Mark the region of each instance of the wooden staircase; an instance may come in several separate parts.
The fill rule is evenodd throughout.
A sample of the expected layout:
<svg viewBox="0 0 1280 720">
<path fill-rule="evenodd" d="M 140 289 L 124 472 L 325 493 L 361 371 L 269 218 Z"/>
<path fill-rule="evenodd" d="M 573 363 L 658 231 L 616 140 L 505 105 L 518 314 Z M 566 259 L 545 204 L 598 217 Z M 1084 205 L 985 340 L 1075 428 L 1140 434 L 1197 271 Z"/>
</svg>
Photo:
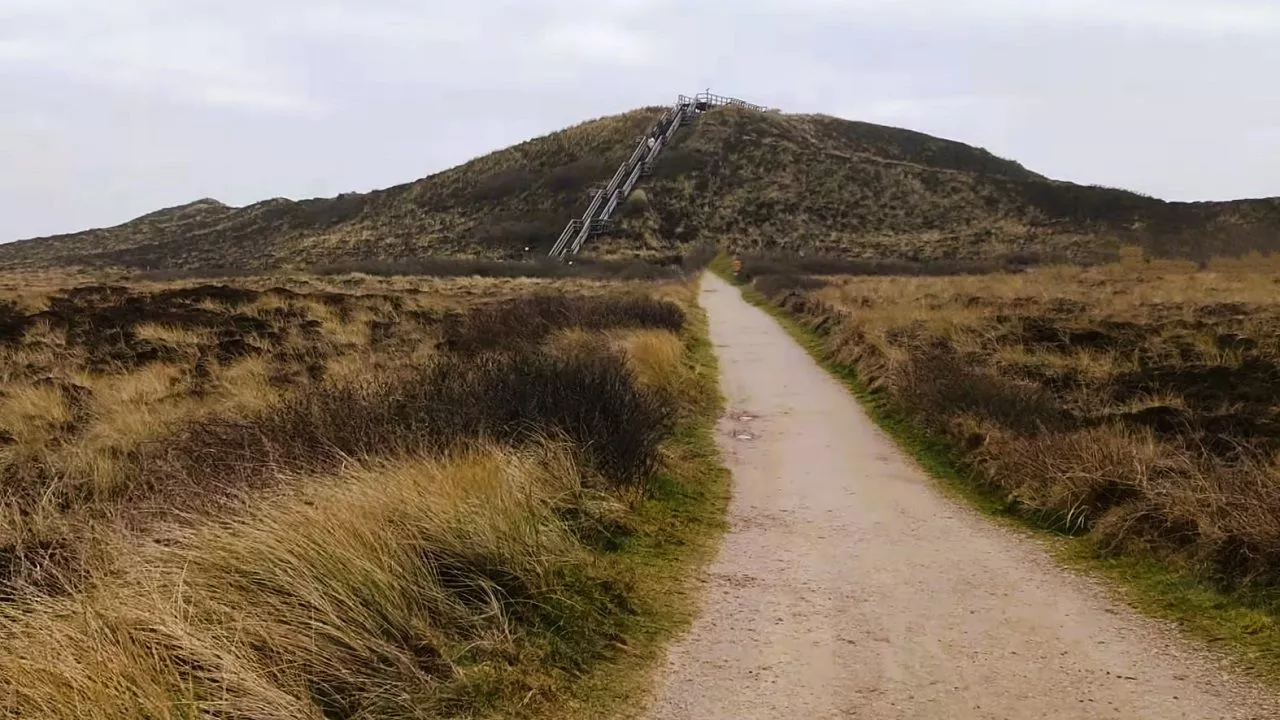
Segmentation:
<svg viewBox="0 0 1280 720">
<path fill-rule="evenodd" d="M 619 204 L 629 196 L 640 179 L 651 174 L 654 162 L 663 150 L 670 144 L 676 133 L 682 126 L 690 123 L 701 113 L 716 107 L 731 106 L 764 112 L 767 108 L 734 98 L 711 94 L 710 91 L 693 96 L 679 95 L 676 103 L 663 114 L 646 135 L 641 138 L 631 156 L 621 164 L 609 182 L 592 193 L 590 203 L 581 218 L 570 221 L 549 253 L 551 258 L 565 258 L 577 254 L 588 239 L 612 231 L 614 224 L 612 217 Z"/>
</svg>

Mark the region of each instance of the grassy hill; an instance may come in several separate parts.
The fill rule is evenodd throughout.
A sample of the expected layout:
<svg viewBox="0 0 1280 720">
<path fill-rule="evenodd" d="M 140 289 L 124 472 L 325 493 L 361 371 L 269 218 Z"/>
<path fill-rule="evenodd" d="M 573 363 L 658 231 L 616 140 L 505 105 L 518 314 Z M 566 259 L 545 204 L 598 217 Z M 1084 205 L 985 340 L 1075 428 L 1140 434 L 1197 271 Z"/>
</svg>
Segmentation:
<svg viewBox="0 0 1280 720">
<path fill-rule="evenodd" d="M 529 244 L 557 236 L 569 219 L 583 212 L 586 187 L 611 175 L 617 165 L 629 155 L 637 137 L 645 132 L 662 111 L 656 107 L 592 121 L 472 160 L 464 165 L 406 184 L 364 194 L 345 194 L 335 198 L 294 201 L 277 198 L 234 210 L 211 199 L 157 212 L 112 228 L 0 245 L 0 269 L 57 265 L 121 266 L 134 268 L 297 267 L 346 261 L 414 259 L 427 255 L 461 255 L 509 256 Z"/>
<path fill-rule="evenodd" d="M 745 250 L 785 250 L 855 257 L 917 259 L 978 258 L 1029 250 L 1079 257 L 1114 248 L 1120 241 L 1142 243 L 1159 255 L 1228 254 L 1280 244 L 1280 199 L 1218 203 L 1171 203 L 1120 190 L 1053 181 L 977 148 L 908 131 L 819 116 L 794 116 L 723 110 L 706 116 L 681 148 L 665 158 L 657 180 L 645 191 L 663 222 L 659 230 L 679 240 L 705 233 Z"/>
<path fill-rule="evenodd" d="M 606 255 L 665 255 L 707 238 L 746 250 L 792 250 L 857 257 L 929 260 L 984 257 L 1030 251 L 1081 258 L 1109 251 L 1122 242 L 1140 242 L 1155 254 L 1196 257 L 1270 248 L 1280 242 L 1280 199 L 1211 203 L 1171 203 L 1124 191 L 1054 181 L 979 148 L 906 130 L 823 116 L 762 113 L 726 108 L 704 114 L 693 128 L 681 132 L 654 172 L 622 209 L 621 232 L 589 246 L 588 252 Z M 154 213 L 116 227 L 0 245 L 0 269 L 78 266 L 154 269 L 274 268 L 370 261 L 404 262 L 428 255 L 525 256 L 542 255 L 569 219 L 581 213 L 591 186 L 607 179 L 662 110 L 649 108 L 588 122 L 496 152 L 414 182 L 374 192 L 300 201 L 275 199 L 236 209 L 209 199 Z"/>
</svg>

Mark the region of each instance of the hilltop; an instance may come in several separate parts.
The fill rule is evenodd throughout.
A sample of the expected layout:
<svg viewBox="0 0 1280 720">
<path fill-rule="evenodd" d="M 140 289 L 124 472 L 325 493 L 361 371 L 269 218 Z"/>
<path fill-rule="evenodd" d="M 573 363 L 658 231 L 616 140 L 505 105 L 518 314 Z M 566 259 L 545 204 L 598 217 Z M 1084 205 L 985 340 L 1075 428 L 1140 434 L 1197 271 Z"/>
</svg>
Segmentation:
<svg viewBox="0 0 1280 720">
<path fill-rule="evenodd" d="M 1197 256 L 1271 249 L 1280 239 L 1280 199 L 1206 203 L 1172 203 L 1121 190 L 1055 181 L 979 148 L 902 129 L 817 115 L 791 115 L 722 108 L 704 114 L 691 129 L 684 129 L 622 210 L 619 233 L 590 243 L 585 252 L 617 256 L 648 256 L 678 252 L 699 239 L 710 239 L 746 250 L 793 250 L 855 257 L 918 259 L 978 258 L 1029 251 L 1079 258 L 1108 252 L 1121 242 L 1139 242 L 1158 255 Z M 237 209 L 209 199 L 149 214 L 116 227 L 0 245 L 0 269 L 79 266 L 151 269 L 277 268 L 371 261 L 401 262 L 428 256 L 466 255 L 508 258 L 543 255 L 568 220 L 581 214 L 590 187 L 607 179 L 663 109 L 647 108 L 591 121 L 501 150 L 417 181 L 369 193 L 299 201 L 278 198 Z"/>
</svg>

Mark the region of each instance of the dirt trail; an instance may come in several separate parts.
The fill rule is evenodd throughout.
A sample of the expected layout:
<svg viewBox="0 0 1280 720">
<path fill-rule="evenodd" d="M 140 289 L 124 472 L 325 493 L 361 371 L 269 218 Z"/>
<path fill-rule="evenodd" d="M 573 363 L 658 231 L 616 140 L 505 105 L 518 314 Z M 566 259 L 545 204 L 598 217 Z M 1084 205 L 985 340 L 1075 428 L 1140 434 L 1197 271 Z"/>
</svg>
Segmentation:
<svg viewBox="0 0 1280 720">
<path fill-rule="evenodd" d="M 654 720 L 865 718 L 1151 719 L 1280 718 L 1280 707 L 1261 689 L 1231 675 L 1219 660 L 1109 598 L 1097 584 L 1058 568 L 1035 541 L 996 525 L 947 498 L 874 426 L 857 403 L 770 319 L 722 281 L 708 276 L 702 294 L 720 360 L 730 413 L 718 429 L 727 461 L 736 478 L 730 532 L 710 572 L 701 615 L 690 633 L 673 645 L 648 716 Z"/>
</svg>

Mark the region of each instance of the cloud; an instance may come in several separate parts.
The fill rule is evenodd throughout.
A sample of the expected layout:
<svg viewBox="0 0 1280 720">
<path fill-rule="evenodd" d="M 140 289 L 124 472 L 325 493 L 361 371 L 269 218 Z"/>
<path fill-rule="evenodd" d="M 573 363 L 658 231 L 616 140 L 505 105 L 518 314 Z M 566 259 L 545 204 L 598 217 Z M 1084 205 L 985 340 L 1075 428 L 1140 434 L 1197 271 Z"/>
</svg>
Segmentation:
<svg viewBox="0 0 1280 720">
<path fill-rule="evenodd" d="M 1280 3 L 1275 0 L 472 0 L 450 3 L 415 0 L 0 0 L 0 240 L 114 223 L 145 211 L 207 195 L 240 204 L 274 196 L 314 196 L 393 185 L 566 125 L 707 88 L 796 112 L 819 112 L 907 127 L 980 145 L 1054 177 L 1129 187 L 1176 199 L 1280 195 L 1280 97 L 1259 90 L 1263 68 L 1280 67 Z"/>
<path fill-rule="evenodd" d="M 1032 19 L 1166 30 L 1195 34 L 1218 34 L 1273 35 L 1280 31 L 1280 6 L 1271 3 L 1224 0 L 1128 0 L 1121 2 L 1110 0 L 1042 0 L 1026 3 L 1015 0 L 998 0 L 988 3 L 966 0 L 963 5 L 976 11 Z"/>
<path fill-rule="evenodd" d="M 164 4 L 142 0 L 114 0 L 109 4 L 71 0 L 51 0 L 47 3 L 5 6 L 6 17 L 0 16 L 0 62 L 27 72 L 36 72 L 164 95 L 191 102 L 263 110 L 295 112 L 313 110 L 314 105 L 279 67 L 254 45 L 254 32 L 244 33 L 199 13 L 175 13 Z"/>
<path fill-rule="evenodd" d="M 983 98 L 965 95 L 923 98 L 882 98 L 871 101 L 861 111 L 849 114 L 885 124 L 907 124 L 916 123 L 944 114 L 971 109 L 980 102 Z"/>
<path fill-rule="evenodd" d="M 840 15 L 845 17 L 894 16 L 935 23 L 942 20 L 971 22 L 975 20 L 1024 25 L 1049 25 L 1071 28 L 1098 26 L 1167 31 L 1195 35 L 1234 34 L 1252 36 L 1273 36 L 1280 32 L 1280 6 L 1268 0 L 792 0 L 787 4 L 795 10 L 824 16 Z M 745 0 L 750 4 L 779 8 L 781 4 L 772 0 Z"/>
<path fill-rule="evenodd" d="M 13 62 L 38 60 L 44 57 L 48 52 L 48 48 L 37 42 L 27 39 L 0 39 L 0 62 L 7 61 Z"/>
<path fill-rule="evenodd" d="M 653 39 L 614 23 L 604 22 L 597 20 L 571 22 L 549 28 L 540 39 L 540 49 L 562 60 L 592 62 L 602 62 L 612 65 L 628 67 L 640 67 L 651 63 L 657 56 L 657 44 Z"/>
</svg>

